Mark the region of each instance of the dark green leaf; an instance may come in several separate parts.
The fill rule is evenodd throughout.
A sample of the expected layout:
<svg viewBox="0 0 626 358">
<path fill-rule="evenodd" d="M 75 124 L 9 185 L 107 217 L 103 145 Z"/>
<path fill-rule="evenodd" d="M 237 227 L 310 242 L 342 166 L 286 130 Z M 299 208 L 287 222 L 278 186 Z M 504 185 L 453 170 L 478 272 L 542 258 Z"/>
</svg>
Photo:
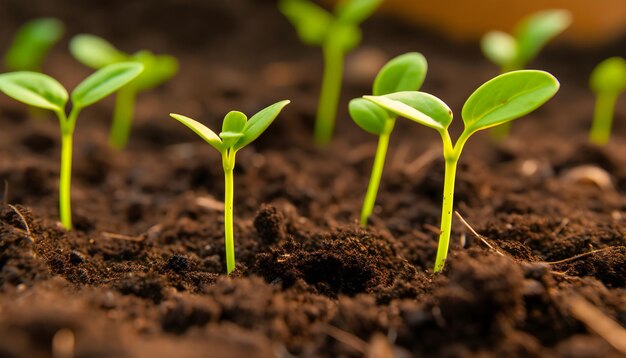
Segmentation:
<svg viewBox="0 0 626 358">
<path fill-rule="evenodd" d="M 591 75 L 590 82 L 591 89 L 596 93 L 605 93 L 618 94 L 626 90 L 626 61 L 620 57 L 612 57 L 603 61 L 595 67 Z"/>
<path fill-rule="evenodd" d="M 7 68 L 11 70 L 26 71 L 40 70 L 44 59 L 50 48 L 62 38 L 64 31 L 64 26 L 62 22 L 54 18 L 41 18 L 30 21 L 21 27 L 18 31 L 11 46 L 5 56 L 5 61 Z"/>
<path fill-rule="evenodd" d="M 129 60 L 129 55 L 117 50 L 114 46 L 104 39 L 97 36 L 86 34 L 81 34 L 74 36 L 70 42 L 70 51 L 75 58 L 84 65 L 94 69 L 99 69 L 111 64 Z"/>
<path fill-rule="evenodd" d="M 302 42 L 309 45 L 321 45 L 325 40 L 328 34 L 328 30 L 333 21 L 332 15 L 324 9 L 312 2 L 307 0 L 281 0 L 279 4 L 279 10 L 283 13 L 296 29 Z"/>
<path fill-rule="evenodd" d="M 425 78 L 427 70 L 427 62 L 425 58 L 422 54 L 416 52 L 412 52 L 398 56 L 387 62 L 379 72 L 373 84 L 373 94 L 378 96 L 403 91 L 417 91 L 421 86 Z"/>
<path fill-rule="evenodd" d="M 97 71 L 81 82 L 74 90 L 71 95 L 73 104 L 75 107 L 83 108 L 96 102 L 111 94 L 137 77 L 143 69 L 143 65 L 136 62 L 122 62 L 109 65 Z"/>
<path fill-rule="evenodd" d="M 409 91 L 394 93 L 382 96 L 364 96 L 364 98 L 371 101 L 389 111 L 395 114 L 440 131 L 447 129 L 453 118 L 451 109 L 442 101 L 436 97 L 424 92 Z"/>
<path fill-rule="evenodd" d="M 185 116 L 177 114 L 171 113 L 170 114 L 171 117 L 177 120 L 186 126 L 198 135 L 208 143 L 220 152 L 224 151 L 224 147 L 222 141 L 218 135 L 210 129 L 199 122 L 195 120 Z"/>
<path fill-rule="evenodd" d="M 358 25 L 373 14 L 382 2 L 382 0 L 340 0 L 336 8 L 337 17 L 340 21 Z"/>
<path fill-rule="evenodd" d="M 238 150 L 246 146 L 260 136 L 274 120 L 285 106 L 289 104 L 290 100 L 283 100 L 267 107 L 257 113 L 248 120 L 243 130 L 244 136 L 240 138 L 234 146 L 234 150 Z"/>
<path fill-rule="evenodd" d="M 0 91 L 13 98 L 19 101 L 32 106 L 51 110 L 64 112 L 68 98 L 68 94 L 64 87 L 57 81 L 51 77 L 44 74 L 33 72 L 21 71 L 7 73 L 0 75 Z"/>
<path fill-rule="evenodd" d="M 349 107 L 349 113 L 356 124 L 364 130 L 375 135 L 382 135 L 385 129 L 385 123 L 389 116 L 388 112 L 376 104 L 370 101 L 360 98 L 350 100 Z"/>
</svg>

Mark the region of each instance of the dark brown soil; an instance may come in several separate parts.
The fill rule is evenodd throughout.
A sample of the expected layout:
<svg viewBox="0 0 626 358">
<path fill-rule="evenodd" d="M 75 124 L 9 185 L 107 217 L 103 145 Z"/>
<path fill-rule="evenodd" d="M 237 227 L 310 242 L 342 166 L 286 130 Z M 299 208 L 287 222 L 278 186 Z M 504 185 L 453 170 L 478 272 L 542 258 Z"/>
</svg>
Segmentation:
<svg viewBox="0 0 626 358">
<path fill-rule="evenodd" d="M 407 51 L 421 51 L 428 57 L 430 70 L 423 89 L 444 98 L 458 114 L 465 98 L 476 86 L 497 73 L 480 55 L 475 44 L 452 44 L 429 32 L 398 24 L 382 15 L 364 25 L 364 45 L 347 59 L 346 83 L 335 141 L 326 152 L 311 147 L 310 135 L 321 70 L 319 49 L 302 47 L 271 1 L 155 1 L 148 3 L 124 1 L 68 1 L 62 6 L 43 0 L 29 2 L 7 1 L 0 16 L 2 44 L 7 44 L 14 29 L 31 16 L 55 15 L 67 22 L 69 35 L 86 31 L 107 37 L 129 52 L 143 47 L 175 54 L 182 64 L 180 74 L 166 86 L 139 96 L 132 142 L 125 152 L 111 151 L 106 142 L 112 99 L 84 111 L 77 126 L 72 194 L 76 230 L 66 233 L 57 221 L 59 130 L 54 118 L 30 118 L 25 107 L 0 96 L 0 181 L 6 181 L 8 194 L 0 212 L 0 357 L 61 357 L 70 350 L 78 357 L 287 357 L 291 356 L 356 357 L 619 357 L 621 353 L 588 326 L 595 322 L 576 314 L 574 298 L 582 298 L 623 327 L 626 323 L 626 101 L 619 102 L 613 140 L 605 149 L 585 144 L 594 100 L 586 87 L 588 72 L 598 60 L 611 55 L 624 55 L 625 41 L 594 52 L 555 45 L 532 67 L 548 69 L 561 80 L 562 90 L 548 105 L 514 124 L 511 139 L 494 146 L 485 134 L 476 135 L 467 145 L 457 177 L 456 209 L 482 237 L 477 238 L 455 218 L 452 250 L 444 274 L 433 274 L 443 176 L 439 141 L 435 132 L 400 119 L 395 130 L 375 213 L 367 230 L 359 229 L 356 220 L 367 184 L 376 140 L 358 129 L 346 115 L 346 99 L 368 93 L 372 78 L 385 59 Z M 285 97 L 294 101 L 260 139 L 238 154 L 235 197 L 237 271 L 225 277 L 222 206 L 223 181 L 219 159 L 214 150 L 166 115 L 171 112 L 183 113 L 215 126 L 229 109 L 250 113 Z M 90 72 L 68 56 L 65 43 L 53 50 L 45 69 L 71 88 Z M 578 173 L 587 166 L 598 167 L 610 181 L 609 185 Z"/>
</svg>

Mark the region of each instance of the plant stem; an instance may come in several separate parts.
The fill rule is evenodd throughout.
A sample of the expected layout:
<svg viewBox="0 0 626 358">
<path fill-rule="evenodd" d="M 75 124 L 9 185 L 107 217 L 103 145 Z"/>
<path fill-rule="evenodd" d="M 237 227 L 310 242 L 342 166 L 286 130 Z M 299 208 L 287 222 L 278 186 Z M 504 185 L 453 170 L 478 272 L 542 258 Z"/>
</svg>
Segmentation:
<svg viewBox="0 0 626 358">
<path fill-rule="evenodd" d="M 334 128 L 341 88 L 343 72 L 343 51 L 340 46 L 332 37 L 323 47 L 324 63 L 324 71 L 317 114 L 315 123 L 314 138 L 317 145 L 323 147 L 328 145 L 331 141 Z"/>
<path fill-rule="evenodd" d="M 109 136 L 109 142 L 111 146 L 117 149 L 123 149 L 127 144 L 131 131 L 133 119 L 134 105 L 136 97 L 136 89 L 130 86 L 125 86 L 120 89 L 117 94 L 113 120 Z"/>
<path fill-rule="evenodd" d="M 369 218 L 373 211 L 383 171 L 390 135 L 393 129 L 395 122 L 395 118 L 388 118 L 385 123 L 385 127 L 383 132 L 379 137 L 375 158 L 366 195 L 364 201 L 360 218 L 360 223 L 361 227 L 366 227 Z"/>
<path fill-rule="evenodd" d="M 609 140 L 611 132 L 615 103 L 617 99 L 617 95 L 613 93 L 605 94 L 598 94 L 597 96 L 592 126 L 590 133 L 590 141 L 595 144 L 600 145 L 606 144 Z"/>
<path fill-rule="evenodd" d="M 223 167 L 225 176 L 224 222 L 226 262 L 227 268 L 227 274 L 229 274 L 234 270 L 235 266 L 234 235 L 233 234 L 233 210 L 234 188 L 233 170 L 235 165 L 235 157 L 236 151 L 229 149 L 222 154 Z"/>
<path fill-rule="evenodd" d="M 73 228 L 72 224 L 71 201 L 71 183 L 72 161 L 72 150 L 73 134 L 71 133 L 62 133 L 61 152 L 60 182 L 59 187 L 59 209 L 60 219 L 62 224 L 66 230 L 70 230 Z"/>
<path fill-rule="evenodd" d="M 440 234 L 436 259 L 435 261 L 434 272 L 440 272 L 444 267 L 448 252 L 451 232 L 451 228 L 453 213 L 453 204 L 456 170 L 459 156 L 455 157 L 445 159 L 445 164 L 444 185 Z"/>
</svg>

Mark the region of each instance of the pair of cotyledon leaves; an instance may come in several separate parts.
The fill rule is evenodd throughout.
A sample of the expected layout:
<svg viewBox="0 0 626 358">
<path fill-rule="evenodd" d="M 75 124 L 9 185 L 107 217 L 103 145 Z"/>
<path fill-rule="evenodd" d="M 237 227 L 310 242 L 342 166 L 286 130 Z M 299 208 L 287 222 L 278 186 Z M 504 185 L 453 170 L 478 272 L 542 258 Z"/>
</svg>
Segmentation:
<svg viewBox="0 0 626 358">
<path fill-rule="evenodd" d="M 626 59 L 619 57 L 612 57 L 603 61 L 599 64 L 596 67 L 592 72 L 590 80 L 590 88 L 596 93 L 604 93 L 617 95 L 626 90 Z"/>
</svg>

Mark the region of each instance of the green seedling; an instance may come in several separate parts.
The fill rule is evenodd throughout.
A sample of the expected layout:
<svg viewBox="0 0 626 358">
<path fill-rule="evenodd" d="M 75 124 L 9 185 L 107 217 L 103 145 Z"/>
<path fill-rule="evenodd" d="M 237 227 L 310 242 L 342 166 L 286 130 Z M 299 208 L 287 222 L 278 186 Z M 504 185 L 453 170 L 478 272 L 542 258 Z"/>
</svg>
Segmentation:
<svg viewBox="0 0 626 358">
<path fill-rule="evenodd" d="M 41 71 L 43 62 L 46 55 L 52 47 L 55 44 L 60 40 L 64 33 L 64 25 L 60 20 L 53 18 L 39 18 L 28 22 L 19 29 L 15 36 L 11 46 L 5 56 L 5 64 L 7 69 L 11 71 Z"/>
<path fill-rule="evenodd" d="M 81 82 L 71 93 L 72 108 L 67 115 L 65 109 L 68 102 L 68 92 L 59 82 L 47 75 L 39 73 L 26 71 L 11 72 L 0 75 L 0 91 L 16 100 L 31 106 L 52 111 L 56 114 L 59 120 L 61 132 L 61 160 L 59 194 L 59 211 L 61 223 L 68 230 L 72 229 L 71 203 L 70 192 L 71 183 L 72 149 L 73 134 L 78 116 L 82 109 L 99 101 L 117 90 L 139 75 L 144 66 L 135 62 L 127 62 L 107 66 L 91 75 Z"/>
<path fill-rule="evenodd" d="M 234 187 L 233 170 L 235 166 L 235 158 L 238 151 L 253 141 L 265 131 L 283 109 L 290 101 L 284 100 L 267 107 L 257 113 L 248 120 L 244 113 L 236 111 L 229 112 L 224 118 L 222 125 L 222 130 L 219 135 L 199 122 L 185 116 L 171 113 L 170 116 L 182 123 L 198 135 L 218 151 L 222 158 L 222 165 L 225 177 L 224 222 L 226 263 L 228 275 L 235 269 L 235 259 L 233 225 L 233 207 Z"/>
<path fill-rule="evenodd" d="M 590 133 L 590 141 L 595 144 L 604 145 L 609 141 L 614 113 L 615 104 L 620 94 L 626 91 L 626 61 L 620 57 L 611 57 L 598 64 L 591 74 L 590 83 L 591 90 L 596 94 L 596 101 L 592 127 Z"/>
<path fill-rule="evenodd" d="M 568 28 L 572 20 L 570 11 L 559 9 L 547 10 L 534 13 L 521 20 L 516 27 L 512 35 L 501 31 L 491 31 L 484 35 L 481 42 L 481 47 L 485 57 L 500 67 L 501 73 L 524 69 L 539 53 L 547 43 Z M 498 141 L 507 137 L 510 131 L 510 124 L 508 122 L 491 130 L 492 137 Z"/>
<path fill-rule="evenodd" d="M 155 55 L 148 51 L 144 50 L 131 54 L 124 53 L 102 38 L 93 35 L 81 34 L 71 39 L 70 46 L 70 51 L 75 58 L 83 64 L 94 69 L 99 69 L 110 64 L 127 61 L 135 61 L 143 64 L 144 70 L 137 78 L 119 90 L 116 95 L 116 103 L 109 138 L 109 142 L 114 148 L 121 149 L 127 145 L 131 132 L 135 102 L 138 93 L 157 87 L 174 76 L 178 70 L 178 62 L 174 57 L 167 55 Z"/>
<path fill-rule="evenodd" d="M 447 129 L 453 120 L 452 112 L 446 104 L 435 96 L 422 92 L 400 92 L 382 96 L 363 96 L 368 100 L 395 114 L 409 119 L 438 131 L 443 141 L 443 155 L 445 163 L 444 184 L 440 234 L 437 254 L 433 271 L 438 272 L 443 269 L 448 251 L 451 230 L 455 179 L 457 164 L 464 146 L 469 137 L 477 131 L 493 127 L 511 121 L 527 114 L 539 107 L 548 100 L 558 91 L 559 83 L 551 74 L 542 71 L 522 70 L 505 73 L 481 85 L 467 100 L 462 109 L 462 117 L 465 128 L 454 145 Z"/>
<path fill-rule="evenodd" d="M 279 9 L 295 27 L 300 38 L 305 44 L 322 47 L 324 59 L 324 72 L 315 124 L 314 135 L 315 142 L 320 146 L 326 146 L 332 138 L 341 90 L 344 58 L 345 54 L 357 47 L 361 39 L 361 33 L 359 25 L 373 13 L 383 0 L 339 0 L 332 14 L 316 4 L 308 0 L 280 0 Z"/>
<path fill-rule="evenodd" d="M 372 213 L 381 179 L 390 137 L 396 121 L 396 115 L 383 109 L 372 102 L 361 98 L 350 100 L 349 111 L 352 118 L 362 129 L 379 137 L 376 153 L 368 187 L 360 216 L 360 225 L 363 227 L 367 226 L 368 219 Z M 403 91 L 417 91 L 421 86 L 425 78 L 427 70 L 427 62 L 422 54 L 413 52 L 398 56 L 387 63 L 380 71 L 374 81 L 372 93 L 377 96 Z"/>
</svg>

